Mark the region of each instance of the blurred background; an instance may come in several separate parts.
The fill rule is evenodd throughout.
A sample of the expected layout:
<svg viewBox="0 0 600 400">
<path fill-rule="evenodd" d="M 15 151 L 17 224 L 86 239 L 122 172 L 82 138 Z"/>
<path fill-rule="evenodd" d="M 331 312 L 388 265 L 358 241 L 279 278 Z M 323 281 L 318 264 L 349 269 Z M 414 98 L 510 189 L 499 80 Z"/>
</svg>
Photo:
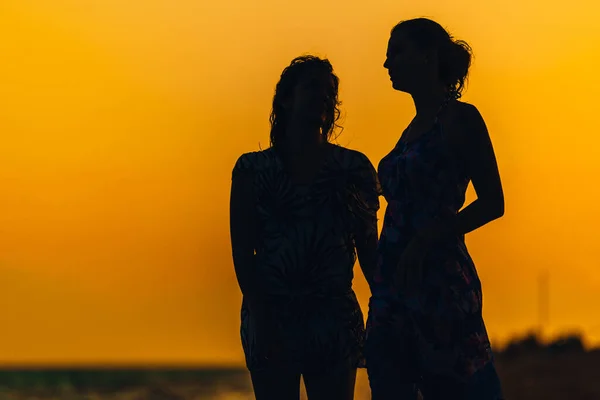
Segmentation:
<svg viewBox="0 0 600 400">
<path fill-rule="evenodd" d="M 0 4 L 0 361 L 0 398 L 113 398 L 117 394 L 147 398 L 245 398 L 251 394 L 239 338 L 240 294 L 233 271 L 229 243 L 228 207 L 231 170 L 239 154 L 268 147 L 268 116 L 276 82 L 283 68 L 297 55 L 311 53 L 330 59 L 340 79 L 344 129 L 336 143 L 364 152 L 375 165 L 391 149 L 414 113 L 411 98 L 392 89 L 383 64 L 390 29 L 400 20 L 422 16 L 433 18 L 473 47 L 475 56 L 464 100 L 477 106 L 486 120 L 496 151 L 506 195 L 506 216 L 467 236 L 484 288 L 484 315 L 497 352 L 508 398 L 600 399 L 599 381 L 600 305 L 599 208 L 600 140 L 597 129 L 597 97 L 600 90 L 600 4 L 591 0 L 556 3 L 539 0 L 435 0 L 409 1 L 307 0 L 289 3 L 272 0 L 3 0 Z M 367 284 L 357 268 L 355 286 L 365 313 L 368 299 Z M 363 371 L 357 386 L 357 398 L 369 398 Z"/>
</svg>

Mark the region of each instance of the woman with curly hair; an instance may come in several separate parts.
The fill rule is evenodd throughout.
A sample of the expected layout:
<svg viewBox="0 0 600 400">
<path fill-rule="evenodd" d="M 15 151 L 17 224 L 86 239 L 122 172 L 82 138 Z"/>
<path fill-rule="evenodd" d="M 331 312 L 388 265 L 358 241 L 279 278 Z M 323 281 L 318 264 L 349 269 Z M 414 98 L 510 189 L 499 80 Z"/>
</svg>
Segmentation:
<svg viewBox="0 0 600 400">
<path fill-rule="evenodd" d="M 364 320 L 352 287 L 353 269 L 357 256 L 367 281 L 372 282 L 372 272 L 376 261 L 378 196 L 379 190 L 375 169 L 364 154 L 329 143 L 339 117 L 338 80 L 329 61 L 312 56 L 296 57 L 284 71 L 276 87 L 271 114 L 271 147 L 263 151 L 245 153 L 237 161 L 233 169 L 230 208 L 231 240 L 235 270 L 243 296 L 241 330 L 242 343 L 256 398 L 290 400 L 299 398 L 300 379 L 303 375 L 309 399 L 347 400 L 353 398 L 357 367 L 362 363 L 362 348 L 364 340 Z"/>
<path fill-rule="evenodd" d="M 391 31 L 384 68 L 388 70 L 393 89 L 412 95 L 417 114 L 402 134 L 393 150 L 380 161 L 378 171 L 383 193 L 388 203 L 378 248 L 378 261 L 373 279 L 366 339 L 367 370 L 374 400 L 395 399 L 416 400 L 420 390 L 424 400 L 497 400 L 502 398 L 500 383 L 495 370 L 493 355 L 482 315 L 482 290 L 475 266 L 465 246 L 464 235 L 502 216 L 504 212 L 503 192 L 493 148 L 484 120 L 475 106 L 459 101 L 471 62 L 471 49 L 464 41 L 455 41 L 441 25 L 429 19 L 419 18 L 401 22 Z M 478 198 L 462 210 L 469 181 L 473 183 Z"/>
</svg>

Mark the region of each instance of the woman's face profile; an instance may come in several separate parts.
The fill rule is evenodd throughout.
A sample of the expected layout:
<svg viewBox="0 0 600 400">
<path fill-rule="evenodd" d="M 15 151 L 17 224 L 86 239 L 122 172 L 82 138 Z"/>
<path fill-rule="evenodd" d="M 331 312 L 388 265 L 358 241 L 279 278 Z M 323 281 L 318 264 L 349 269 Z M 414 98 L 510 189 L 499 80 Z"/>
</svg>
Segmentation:
<svg viewBox="0 0 600 400">
<path fill-rule="evenodd" d="M 388 44 L 384 66 L 388 71 L 393 88 L 397 90 L 410 93 L 418 83 L 425 72 L 426 58 L 425 54 L 416 45 L 416 44 L 405 35 L 400 32 L 396 32 L 391 35 Z"/>
</svg>

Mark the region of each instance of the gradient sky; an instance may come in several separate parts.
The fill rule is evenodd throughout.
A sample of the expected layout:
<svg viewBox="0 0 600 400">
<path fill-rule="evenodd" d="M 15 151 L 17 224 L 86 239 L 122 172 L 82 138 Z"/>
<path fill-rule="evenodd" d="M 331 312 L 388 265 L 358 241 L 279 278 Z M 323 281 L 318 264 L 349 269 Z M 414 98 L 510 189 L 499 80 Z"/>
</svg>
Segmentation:
<svg viewBox="0 0 600 400">
<path fill-rule="evenodd" d="M 583 329 L 590 343 L 600 344 L 600 266 L 598 226 L 600 222 L 598 95 L 600 91 L 600 4 L 595 1 L 550 2 L 539 0 L 386 1 L 306 0 L 302 2 L 207 0 L 2 0 L 0 12 L 0 363 L 174 362 L 243 363 L 239 334 L 239 296 L 229 248 L 228 207 L 231 167 L 241 153 L 268 147 L 268 118 L 274 87 L 283 68 L 297 55 L 309 52 L 328 57 L 340 77 L 345 129 L 337 143 L 365 152 L 375 165 L 389 151 L 414 113 L 410 97 L 392 90 L 383 64 L 389 31 L 398 20 L 421 16 L 433 17 L 474 48 L 475 58 L 465 100 L 477 105 L 486 120 L 494 143 L 506 193 L 506 216 L 467 237 L 484 286 L 484 311 L 490 334 L 498 343 L 537 324 L 537 276 L 547 270 L 550 274 L 550 333 L 573 329 Z M 358 268 L 355 286 L 365 311 L 369 293 Z"/>
</svg>

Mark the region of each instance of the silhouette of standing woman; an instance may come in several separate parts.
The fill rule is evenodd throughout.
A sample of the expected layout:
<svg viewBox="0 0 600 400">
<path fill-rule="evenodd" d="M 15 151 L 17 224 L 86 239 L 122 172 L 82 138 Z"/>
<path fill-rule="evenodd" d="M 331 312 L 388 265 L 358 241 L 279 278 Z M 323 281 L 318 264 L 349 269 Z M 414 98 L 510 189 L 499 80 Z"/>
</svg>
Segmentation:
<svg viewBox="0 0 600 400">
<path fill-rule="evenodd" d="M 470 47 L 464 42 L 455 40 L 436 22 L 421 18 L 401 22 L 392 30 L 384 66 L 389 72 L 393 88 L 411 94 L 416 108 L 416 115 L 391 152 L 381 160 L 378 171 L 383 193 L 388 203 L 378 249 L 378 261 L 372 286 L 366 344 L 367 369 L 374 400 L 395 399 L 416 399 L 419 390 L 425 400 L 496 400 L 502 398 L 501 387 L 495 369 L 493 355 L 483 319 L 481 283 L 464 241 L 464 235 L 504 215 L 503 191 L 492 145 L 483 119 L 475 106 L 459 101 L 471 60 Z M 465 201 L 465 192 L 471 180 L 478 199 L 459 212 Z"/>
<path fill-rule="evenodd" d="M 367 281 L 371 282 L 376 259 L 377 235 L 377 217 L 379 188 L 375 169 L 364 154 L 329 143 L 329 139 L 339 115 L 338 80 L 329 61 L 312 56 L 296 57 L 284 71 L 276 87 L 271 118 L 271 147 L 263 151 L 243 154 L 237 161 L 232 174 L 231 205 L 231 239 L 235 269 L 243 297 L 241 316 L 241 338 L 256 398 L 284 400 L 299 398 L 300 379 L 303 375 L 309 399 L 345 400 L 353 398 L 357 366 L 361 364 L 364 339 L 364 319 L 352 288 L 353 270 L 357 255 Z"/>
</svg>

